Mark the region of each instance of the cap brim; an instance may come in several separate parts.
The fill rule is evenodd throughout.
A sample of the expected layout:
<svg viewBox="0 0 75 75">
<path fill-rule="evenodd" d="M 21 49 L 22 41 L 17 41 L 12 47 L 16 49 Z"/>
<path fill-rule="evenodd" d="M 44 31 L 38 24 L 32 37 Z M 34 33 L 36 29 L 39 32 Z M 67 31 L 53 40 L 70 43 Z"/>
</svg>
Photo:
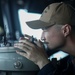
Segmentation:
<svg viewBox="0 0 75 75">
<path fill-rule="evenodd" d="M 40 20 L 36 20 L 34 21 L 30 21 L 25 23 L 31 28 L 34 29 L 38 29 L 46 27 L 50 25 L 50 23 L 47 23 Z"/>
</svg>

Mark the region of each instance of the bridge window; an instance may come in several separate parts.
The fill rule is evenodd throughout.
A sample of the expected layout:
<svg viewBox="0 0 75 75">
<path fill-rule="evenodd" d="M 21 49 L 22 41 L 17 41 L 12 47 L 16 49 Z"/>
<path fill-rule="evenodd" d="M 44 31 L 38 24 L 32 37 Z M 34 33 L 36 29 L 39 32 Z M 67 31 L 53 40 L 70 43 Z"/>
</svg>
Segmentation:
<svg viewBox="0 0 75 75">
<path fill-rule="evenodd" d="M 41 14 L 32 13 L 28 13 L 26 10 L 22 9 L 21 9 L 17 12 L 19 13 L 19 17 L 21 28 L 22 34 L 27 34 L 32 36 L 32 35 L 38 39 L 42 38 L 41 37 L 42 30 L 40 29 L 33 29 L 29 28 L 25 22 L 33 20 L 36 20 L 40 18 Z"/>
</svg>

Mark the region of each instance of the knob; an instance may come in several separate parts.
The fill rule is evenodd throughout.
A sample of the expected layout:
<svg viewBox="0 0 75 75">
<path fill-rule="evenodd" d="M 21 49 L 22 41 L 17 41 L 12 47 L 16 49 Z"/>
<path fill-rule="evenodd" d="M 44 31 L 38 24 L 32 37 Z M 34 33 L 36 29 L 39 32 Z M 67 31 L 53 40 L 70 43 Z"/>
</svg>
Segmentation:
<svg viewBox="0 0 75 75">
<path fill-rule="evenodd" d="M 19 69 L 21 69 L 23 65 L 21 61 L 16 61 L 14 64 L 14 68 Z"/>
</svg>

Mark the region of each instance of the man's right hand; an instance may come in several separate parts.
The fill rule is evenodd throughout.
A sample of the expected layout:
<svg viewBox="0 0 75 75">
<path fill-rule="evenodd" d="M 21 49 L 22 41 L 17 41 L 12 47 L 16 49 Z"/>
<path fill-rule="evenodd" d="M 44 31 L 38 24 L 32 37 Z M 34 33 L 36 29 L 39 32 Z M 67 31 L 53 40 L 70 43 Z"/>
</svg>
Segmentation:
<svg viewBox="0 0 75 75">
<path fill-rule="evenodd" d="M 35 46 L 34 44 L 30 42 L 28 38 L 23 38 L 19 40 L 19 43 L 17 43 L 13 46 L 20 49 L 26 52 L 21 52 L 17 50 L 16 52 L 21 55 L 32 61 L 37 65 L 38 65 L 40 69 L 44 67 L 42 66 L 44 66 L 50 62 L 48 59 L 48 57 L 42 45 L 41 41 L 37 41 L 35 42 L 36 44 Z M 29 38 L 31 37 L 29 36 L 28 36 Z"/>
</svg>

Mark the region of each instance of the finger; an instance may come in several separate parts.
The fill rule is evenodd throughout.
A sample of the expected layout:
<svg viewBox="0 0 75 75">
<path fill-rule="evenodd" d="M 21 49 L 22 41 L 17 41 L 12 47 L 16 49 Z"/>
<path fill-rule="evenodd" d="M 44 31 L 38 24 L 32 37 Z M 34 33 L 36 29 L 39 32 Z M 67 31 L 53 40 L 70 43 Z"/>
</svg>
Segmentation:
<svg viewBox="0 0 75 75">
<path fill-rule="evenodd" d="M 29 49 L 27 47 L 20 44 L 17 44 L 13 47 L 23 50 L 21 51 L 25 51 L 27 54 L 29 51 Z"/>
<path fill-rule="evenodd" d="M 44 44 L 40 41 L 42 40 L 38 40 L 33 42 L 39 47 L 42 47 L 43 45 Z"/>
<path fill-rule="evenodd" d="M 31 36 L 26 34 L 25 33 L 24 38 L 29 40 L 33 37 Z"/>
<path fill-rule="evenodd" d="M 22 56 L 26 57 L 27 55 L 27 54 L 16 50 L 16 53 Z"/>
<path fill-rule="evenodd" d="M 29 45 L 25 43 L 22 42 L 18 45 L 20 45 L 20 47 L 26 48 L 28 50 L 32 50 L 32 47 Z"/>
<path fill-rule="evenodd" d="M 34 43 L 37 45 L 35 46 L 41 47 L 40 44 L 41 43 L 37 40 L 38 41 L 34 41 Z"/>
<path fill-rule="evenodd" d="M 28 37 L 31 38 L 32 36 L 25 34 L 24 37 Z"/>
<path fill-rule="evenodd" d="M 20 40 L 29 39 L 32 37 L 29 35 L 25 34 L 24 37 L 20 37 L 19 41 Z"/>
<path fill-rule="evenodd" d="M 35 45 L 28 40 L 26 39 L 24 40 L 19 40 L 19 42 L 23 43 L 31 47 L 33 47 Z"/>
<path fill-rule="evenodd" d="M 25 38 L 24 37 L 20 37 L 19 41 L 20 40 L 24 40 Z"/>
</svg>

